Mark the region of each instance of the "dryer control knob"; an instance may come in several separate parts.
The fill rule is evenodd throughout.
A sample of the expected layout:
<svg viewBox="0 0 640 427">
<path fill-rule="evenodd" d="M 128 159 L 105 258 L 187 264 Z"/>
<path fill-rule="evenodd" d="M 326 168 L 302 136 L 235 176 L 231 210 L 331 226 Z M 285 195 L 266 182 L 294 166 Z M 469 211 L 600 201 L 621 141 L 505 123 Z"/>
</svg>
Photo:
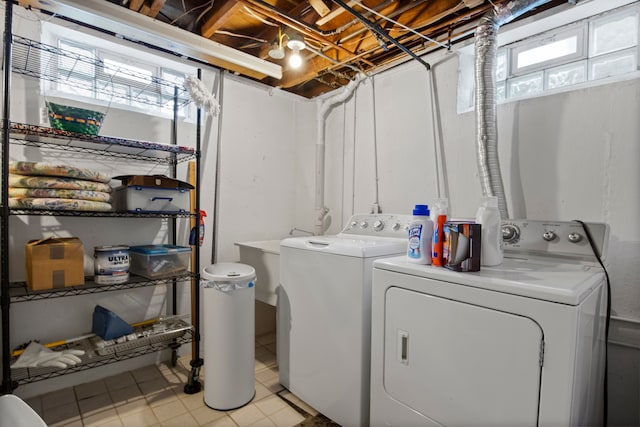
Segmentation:
<svg viewBox="0 0 640 427">
<path fill-rule="evenodd" d="M 393 224 L 392 228 L 394 231 L 398 231 L 401 227 L 401 224 L 399 223 L 394 223 L 394 226 Z"/>
<path fill-rule="evenodd" d="M 375 231 L 379 231 L 383 230 L 384 226 L 384 222 L 380 220 L 376 220 L 373 225 L 373 227 Z"/>
<path fill-rule="evenodd" d="M 557 236 L 555 232 L 553 231 L 546 231 L 543 235 L 543 239 L 546 241 L 553 241 Z"/>
<path fill-rule="evenodd" d="M 502 226 L 502 233 L 503 241 L 509 243 L 514 243 L 518 241 L 520 235 L 520 231 L 518 227 L 514 225 L 510 224 L 509 224 Z"/>
<path fill-rule="evenodd" d="M 357 222 L 355 221 L 354 221 L 350 223 L 350 228 L 355 228 L 357 226 Z"/>
<path fill-rule="evenodd" d="M 568 240 L 573 243 L 577 243 L 581 241 L 583 237 L 581 234 L 575 232 L 568 234 Z"/>
<path fill-rule="evenodd" d="M 360 223 L 360 227 L 363 229 L 366 229 L 368 227 L 368 223 L 365 221 L 364 221 Z"/>
</svg>

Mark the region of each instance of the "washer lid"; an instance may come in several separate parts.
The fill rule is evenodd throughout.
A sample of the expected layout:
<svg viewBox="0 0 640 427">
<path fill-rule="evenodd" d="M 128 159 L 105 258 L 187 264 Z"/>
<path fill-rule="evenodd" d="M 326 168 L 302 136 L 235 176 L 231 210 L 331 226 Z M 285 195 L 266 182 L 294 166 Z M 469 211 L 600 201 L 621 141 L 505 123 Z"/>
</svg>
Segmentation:
<svg viewBox="0 0 640 427">
<path fill-rule="evenodd" d="M 317 252 L 322 252 L 339 255 L 363 258 L 397 255 L 406 252 L 407 244 L 407 239 L 361 236 L 357 237 L 345 235 L 330 235 L 328 236 L 311 236 L 288 238 L 281 242 L 281 247 L 285 247 Z"/>
<path fill-rule="evenodd" d="M 478 272 L 456 272 L 443 267 L 438 267 L 412 264 L 407 262 L 405 257 L 396 257 L 374 261 L 374 269 L 386 270 L 457 284 L 560 303 L 572 305 L 577 305 L 595 288 L 604 281 L 604 273 L 601 268 L 585 264 L 564 262 L 559 259 L 539 260 L 513 259 L 505 258 L 501 265 L 493 267 L 484 267 Z"/>
<path fill-rule="evenodd" d="M 210 280 L 215 282 L 234 283 L 239 283 L 254 280 L 256 277 L 254 268 L 248 265 L 239 263 L 216 263 L 208 266 L 204 268 L 202 274 L 204 279 Z"/>
</svg>

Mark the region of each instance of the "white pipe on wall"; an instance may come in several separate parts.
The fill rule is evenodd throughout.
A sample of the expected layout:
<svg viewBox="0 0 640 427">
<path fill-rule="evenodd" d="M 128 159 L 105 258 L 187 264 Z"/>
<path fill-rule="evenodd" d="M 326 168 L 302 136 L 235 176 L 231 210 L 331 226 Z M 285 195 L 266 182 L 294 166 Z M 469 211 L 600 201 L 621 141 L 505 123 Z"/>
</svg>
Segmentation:
<svg viewBox="0 0 640 427">
<path fill-rule="evenodd" d="M 363 74 L 357 74 L 355 78 L 336 95 L 322 101 L 317 111 L 317 130 L 316 151 L 315 188 L 315 222 L 314 235 L 323 235 L 329 225 L 327 218 L 329 210 L 324 204 L 325 152 L 325 121 L 329 111 L 336 105 L 345 102 L 351 95 L 360 82 L 367 76 Z"/>
</svg>

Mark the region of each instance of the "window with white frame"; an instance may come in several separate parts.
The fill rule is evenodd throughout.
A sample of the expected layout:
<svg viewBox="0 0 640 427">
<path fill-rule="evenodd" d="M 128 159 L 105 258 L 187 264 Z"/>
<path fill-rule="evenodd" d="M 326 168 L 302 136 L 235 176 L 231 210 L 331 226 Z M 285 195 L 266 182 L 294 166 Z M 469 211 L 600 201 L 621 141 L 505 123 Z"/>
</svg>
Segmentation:
<svg viewBox="0 0 640 427">
<path fill-rule="evenodd" d="M 496 93 L 498 101 L 536 96 L 590 82 L 601 83 L 606 79 L 638 72 L 640 7 L 637 3 L 632 5 L 585 19 L 499 48 L 496 60 Z M 463 86 L 459 84 L 458 107 L 459 113 L 473 108 L 473 92 L 466 95 L 459 93 Z M 469 61 L 461 62 L 461 76 L 465 72 L 464 67 L 469 68 Z"/>
<path fill-rule="evenodd" d="M 63 54 L 56 56 L 55 64 L 45 64 L 50 69 L 46 72 L 56 77 L 51 81 L 45 82 L 43 88 L 45 95 L 54 95 L 58 97 L 68 97 L 86 102 L 139 111 L 148 114 L 169 117 L 173 115 L 174 101 L 178 107 L 178 116 L 184 119 L 191 118 L 193 106 L 185 100 L 184 82 L 187 74 L 195 74 L 196 68 L 179 62 L 157 57 L 147 52 L 141 53 L 136 49 L 86 35 L 78 36 L 68 29 L 51 27 L 47 31 L 47 41 L 54 43 Z"/>
</svg>

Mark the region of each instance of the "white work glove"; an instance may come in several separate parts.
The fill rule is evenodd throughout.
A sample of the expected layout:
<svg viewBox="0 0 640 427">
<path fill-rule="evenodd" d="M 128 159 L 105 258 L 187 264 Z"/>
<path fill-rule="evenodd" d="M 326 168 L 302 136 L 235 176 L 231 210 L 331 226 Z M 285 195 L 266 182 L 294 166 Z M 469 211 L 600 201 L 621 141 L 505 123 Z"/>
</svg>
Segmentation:
<svg viewBox="0 0 640 427">
<path fill-rule="evenodd" d="M 86 353 L 82 350 L 72 350 L 54 351 L 45 347 L 40 344 L 35 342 L 31 342 L 13 365 L 12 368 L 33 367 L 51 367 L 66 368 L 81 362 L 80 356 Z"/>
</svg>

